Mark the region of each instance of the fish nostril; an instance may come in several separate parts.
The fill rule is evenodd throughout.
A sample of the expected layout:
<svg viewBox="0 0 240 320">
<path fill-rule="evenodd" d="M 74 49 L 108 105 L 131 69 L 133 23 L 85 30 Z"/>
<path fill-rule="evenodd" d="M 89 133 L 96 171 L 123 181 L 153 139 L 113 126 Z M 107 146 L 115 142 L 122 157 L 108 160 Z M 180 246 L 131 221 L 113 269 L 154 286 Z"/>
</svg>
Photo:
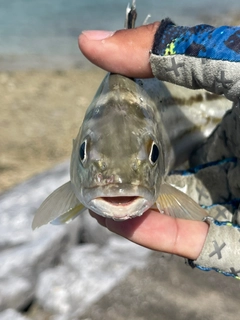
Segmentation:
<svg viewBox="0 0 240 320">
<path fill-rule="evenodd" d="M 107 168 L 107 166 L 105 162 L 104 161 L 101 165 L 101 169 L 104 170 L 108 169 Z"/>
<path fill-rule="evenodd" d="M 105 161 L 100 160 L 99 162 L 98 160 L 98 165 L 101 170 L 104 171 L 107 169 L 107 165 Z"/>
<path fill-rule="evenodd" d="M 103 179 L 103 177 L 101 173 L 99 173 L 96 175 L 96 179 L 98 183 L 101 183 Z"/>
<path fill-rule="evenodd" d="M 106 183 L 113 183 L 114 181 L 114 175 L 109 176 L 111 177 L 106 178 Z"/>
<path fill-rule="evenodd" d="M 132 166 L 133 171 L 137 171 L 138 169 L 138 167 L 136 163 L 133 163 Z"/>
<path fill-rule="evenodd" d="M 103 175 L 102 173 L 98 173 L 97 175 L 96 173 L 96 179 L 97 183 L 102 184 L 110 184 L 118 182 L 121 183 L 120 179 L 119 178 L 117 182 L 115 179 L 117 178 L 113 175 Z"/>
</svg>

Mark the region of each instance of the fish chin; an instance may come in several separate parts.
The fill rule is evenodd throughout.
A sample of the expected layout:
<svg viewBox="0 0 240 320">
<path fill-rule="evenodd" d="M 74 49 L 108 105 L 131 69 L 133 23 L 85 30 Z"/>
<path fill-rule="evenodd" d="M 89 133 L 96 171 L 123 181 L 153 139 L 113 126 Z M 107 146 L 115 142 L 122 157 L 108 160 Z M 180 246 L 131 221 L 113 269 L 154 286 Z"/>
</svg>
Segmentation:
<svg viewBox="0 0 240 320">
<path fill-rule="evenodd" d="M 96 213 L 102 216 L 116 220 L 126 220 L 137 216 L 141 216 L 151 205 L 148 200 L 142 197 L 136 196 L 132 196 L 128 197 L 124 196 L 122 197 L 101 197 L 91 200 L 89 204 L 89 208 Z"/>
</svg>

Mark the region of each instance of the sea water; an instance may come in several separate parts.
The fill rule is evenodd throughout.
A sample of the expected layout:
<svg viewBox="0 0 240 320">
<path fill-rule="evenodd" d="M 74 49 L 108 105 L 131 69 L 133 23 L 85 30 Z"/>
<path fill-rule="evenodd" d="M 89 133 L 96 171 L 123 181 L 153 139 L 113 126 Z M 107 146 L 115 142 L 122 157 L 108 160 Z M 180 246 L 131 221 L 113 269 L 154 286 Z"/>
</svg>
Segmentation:
<svg viewBox="0 0 240 320">
<path fill-rule="evenodd" d="M 0 0 L 0 70 L 10 70 L 36 68 L 55 68 L 59 69 L 73 67 L 83 67 L 87 63 L 85 58 L 81 54 L 78 48 L 77 39 L 82 30 L 87 29 L 100 29 L 115 30 L 124 27 L 125 9 L 128 1 L 100 0 L 10 0 Z M 199 23 L 204 22 L 204 17 L 212 15 L 216 16 L 222 14 L 240 10 L 240 6 L 237 0 L 203 0 L 199 1 L 185 0 L 137 0 L 138 18 L 137 23 L 141 24 L 144 20 L 147 14 L 151 14 L 150 21 L 160 20 L 166 17 L 172 18 L 177 24 L 192 25 Z"/>
</svg>

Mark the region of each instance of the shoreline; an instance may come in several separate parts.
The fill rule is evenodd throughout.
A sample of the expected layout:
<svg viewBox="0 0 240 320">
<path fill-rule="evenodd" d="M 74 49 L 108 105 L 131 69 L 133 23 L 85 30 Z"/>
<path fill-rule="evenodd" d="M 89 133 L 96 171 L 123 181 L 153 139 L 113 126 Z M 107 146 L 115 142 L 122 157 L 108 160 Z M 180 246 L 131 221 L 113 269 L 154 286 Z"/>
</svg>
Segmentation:
<svg viewBox="0 0 240 320">
<path fill-rule="evenodd" d="M 49 55 L 26 54 L 22 55 L 12 54 L 6 55 L 0 54 L 0 73 L 16 72 L 23 71 L 40 71 L 38 72 L 47 71 L 63 71 L 74 70 L 76 69 L 90 71 L 94 68 L 93 64 L 86 59 L 79 51 L 79 54 L 73 55 L 57 55 L 53 54 Z"/>
<path fill-rule="evenodd" d="M 36 70 L 0 72 L 0 94 L 2 98 L 0 108 L 1 115 L 0 120 L 1 133 L 0 134 L 0 174 L 1 178 L 0 193 L 4 192 L 16 185 L 70 158 L 72 146 L 72 140 L 77 134 L 87 107 L 91 101 L 106 72 L 95 67 L 90 69 L 48 70 Z"/>
</svg>

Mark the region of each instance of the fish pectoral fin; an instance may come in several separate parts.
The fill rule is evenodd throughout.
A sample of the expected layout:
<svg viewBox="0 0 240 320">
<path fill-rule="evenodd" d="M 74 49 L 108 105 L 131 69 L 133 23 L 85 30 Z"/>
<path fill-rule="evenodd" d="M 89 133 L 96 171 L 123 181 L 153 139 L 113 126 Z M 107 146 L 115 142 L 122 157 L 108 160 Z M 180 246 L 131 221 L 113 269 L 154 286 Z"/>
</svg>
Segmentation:
<svg viewBox="0 0 240 320">
<path fill-rule="evenodd" d="M 57 225 L 67 223 L 71 221 L 77 217 L 81 212 L 85 208 L 83 204 L 79 203 L 79 205 L 78 205 L 73 208 L 71 208 L 67 211 L 57 218 L 51 221 L 50 223 L 54 225 Z"/>
<path fill-rule="evenodd" d="M 79 201 L 76 197 L 73 191 L 71 186 L 71 182 L 69 181 L 57 189 L 47 197 L 36 212 L 32 224 L 32 229 L 37 228 L 50 222 L 53 224 L 58 224 L 65 223 L 75 218 L 80 212 L 84 207 Z"/>
<path fill-rule="evenodd" d="M 157 207 L 159 211 L 173 217 L 178 218 L 190 220 L 202 220 L 206 215 L 207 217 L 207 212 L 203 209 L 190 197 L 176 188 L 168 184 L 164 183 L 161 188 L 161 193 L 158 198 L 156 202 Z"/>
</svg>

